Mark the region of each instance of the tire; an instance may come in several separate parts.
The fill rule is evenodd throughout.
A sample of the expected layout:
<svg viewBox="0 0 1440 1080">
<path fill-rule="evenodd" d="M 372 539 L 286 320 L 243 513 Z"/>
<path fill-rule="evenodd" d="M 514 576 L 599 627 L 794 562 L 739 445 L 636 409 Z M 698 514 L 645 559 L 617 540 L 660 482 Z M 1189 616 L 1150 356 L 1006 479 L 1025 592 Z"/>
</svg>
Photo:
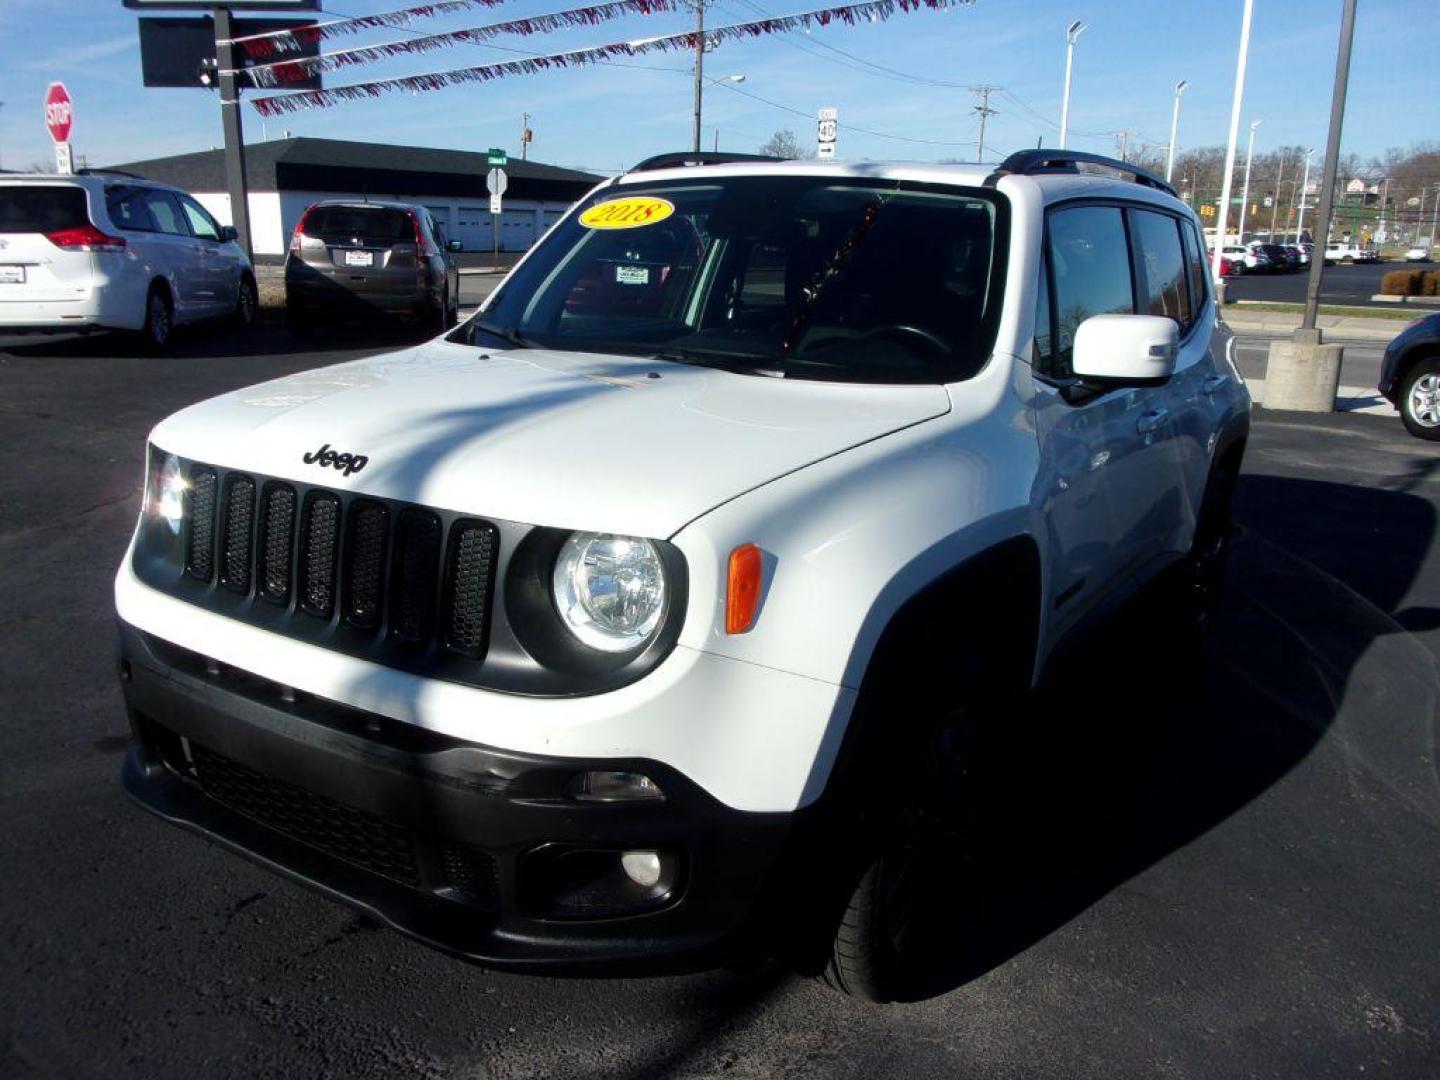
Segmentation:
<svg viewBox="0 0 1440 1080">
<path fill-rule="evenodd" d="M 956 709 L 925 724 L 914 753 L 907 756 L 890 790 L 904 793 L 889 810 L 878 815 L 878 832 L 870 839 L 871 853 L 842 910 L 820 978 L 828 988 L 847 996 L 876 1003 L 925 997 L 946 962 L 946 947 L 959 938 L 967 946 L 963 924 L 975 914 L 977 889 L 975 859 L 977 828 L 975 769 L 976 727 L 969 709 Z"/>
<path fill-rule="evenodd" d="M 1398 398 L 1402 421 L 1411 435 L 1429 441 L 1440 441 L 1440 355 L 1424 358 L 1412 363 L 1401 382 Z"/>
<path fill-rule="evenodd" d="M 1213 627 L 1222 595 L 1233 535 L 1233 497 L 1238 467 L 1222 463 L 1213 470 L 1206 485 L 1190 550 L 1170 573 L 1169 588 L 1161 590 L 1163 605 L 1173 618 L 1177 631 L 1193 640 L 1203 639 Z"/>
<path fill-rule="evenodd" d="M 231 320 L 238 329 L 247 330 L 253 327 L 258 310 L 258 290 L 254 278 L 247 273 L 241 277 L 237 290 L 236 305 Z"/>
<path fill-rule="evenodd" d="M 158 282 L 151 286 L 146 298 L 145 319 L 140 334 L 141 342 L 146 350 L 153 353 L 164 352 L 169 346 L 174 329 L 173 306 L 167 289 Z"/>
</svg>

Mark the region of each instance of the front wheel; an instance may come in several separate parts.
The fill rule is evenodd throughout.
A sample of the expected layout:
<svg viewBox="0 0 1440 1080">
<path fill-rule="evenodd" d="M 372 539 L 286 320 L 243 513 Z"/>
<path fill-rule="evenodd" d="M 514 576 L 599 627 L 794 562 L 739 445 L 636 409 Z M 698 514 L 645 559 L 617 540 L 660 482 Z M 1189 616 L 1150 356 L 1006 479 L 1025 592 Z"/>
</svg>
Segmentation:
<svg viewBox="0 0 1440 1080">
<path fill-rule="evenodd" d="M 1440 357 L 1428 357 L 1413 364 L 1402 381 L 1399 401 L 1402 420 L 1406 428 L 1413 436 L 1430 441 L 1440 440 Z"/>
<path fill-rule="evenodd" d="M 975 784 L 975 727 L 967 710 L 955 710 L 932 724 L 897 773 L 901 794 L 874 843 L 873 854 L 847 901 L 831 942 L 829 957 L 821 976 L 828 987 L 845 995 L 873 1002 L 902 1000 L 924 995 L 963 932 L 956 927 L 976 918 L 978 890 L 975 850 L 978 833 Z"/>
</svg>

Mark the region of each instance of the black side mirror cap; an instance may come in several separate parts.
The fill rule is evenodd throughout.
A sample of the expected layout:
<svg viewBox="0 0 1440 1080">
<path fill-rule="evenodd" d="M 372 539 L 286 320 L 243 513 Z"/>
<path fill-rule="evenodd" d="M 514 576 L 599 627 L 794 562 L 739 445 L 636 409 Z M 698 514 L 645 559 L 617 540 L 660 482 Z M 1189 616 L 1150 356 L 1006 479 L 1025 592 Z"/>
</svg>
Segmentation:
<svg viewBox="0 0 1440 1080">
<path fill-rule="evenodd" d="M 238 231 L 232 226 L 220 226 L 219 231 L 219 241 L 222 242 L 238 241 Z"/>
</svg>

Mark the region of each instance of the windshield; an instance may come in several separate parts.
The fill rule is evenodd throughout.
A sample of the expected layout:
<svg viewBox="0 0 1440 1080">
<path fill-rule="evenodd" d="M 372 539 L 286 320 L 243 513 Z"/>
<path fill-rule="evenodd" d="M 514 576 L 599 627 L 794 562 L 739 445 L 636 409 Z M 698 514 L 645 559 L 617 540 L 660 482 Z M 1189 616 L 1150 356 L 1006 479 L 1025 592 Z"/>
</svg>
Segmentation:
<svg viewBox="0 0 1440 1080">
<path fill-rule="evenodd" d="M 646 356 L 773 376 L 892 383 L 939 383 L 968 378 L 983 366 L 992 346 L 1003 290 L 1006 206 L 990 192 L 917 183 L 834 177 L 747 176 L 606 187 L 557 225 L 460 336 L 478 345 L 494 345 L 495 337 L 519 345 Z"/>
</svg>

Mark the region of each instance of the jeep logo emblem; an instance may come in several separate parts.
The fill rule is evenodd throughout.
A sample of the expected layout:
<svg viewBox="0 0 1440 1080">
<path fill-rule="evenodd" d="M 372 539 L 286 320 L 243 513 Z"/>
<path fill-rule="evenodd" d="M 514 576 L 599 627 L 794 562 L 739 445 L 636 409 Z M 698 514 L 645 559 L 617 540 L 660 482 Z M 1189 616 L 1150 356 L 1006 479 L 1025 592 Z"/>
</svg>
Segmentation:
<svg viewBox="0 0 1440 1080">
<path fill-rule="evenodd" d="M 314 452 L 303 455 L 302 461 L 306 464 L 316 464 L 322 467 L 332 467 L 348 476 L 363 469 L 368 462 L 368 456 L 348 453 L 338 453 L 330 449 L 328 442 Z"/>
</svg>

